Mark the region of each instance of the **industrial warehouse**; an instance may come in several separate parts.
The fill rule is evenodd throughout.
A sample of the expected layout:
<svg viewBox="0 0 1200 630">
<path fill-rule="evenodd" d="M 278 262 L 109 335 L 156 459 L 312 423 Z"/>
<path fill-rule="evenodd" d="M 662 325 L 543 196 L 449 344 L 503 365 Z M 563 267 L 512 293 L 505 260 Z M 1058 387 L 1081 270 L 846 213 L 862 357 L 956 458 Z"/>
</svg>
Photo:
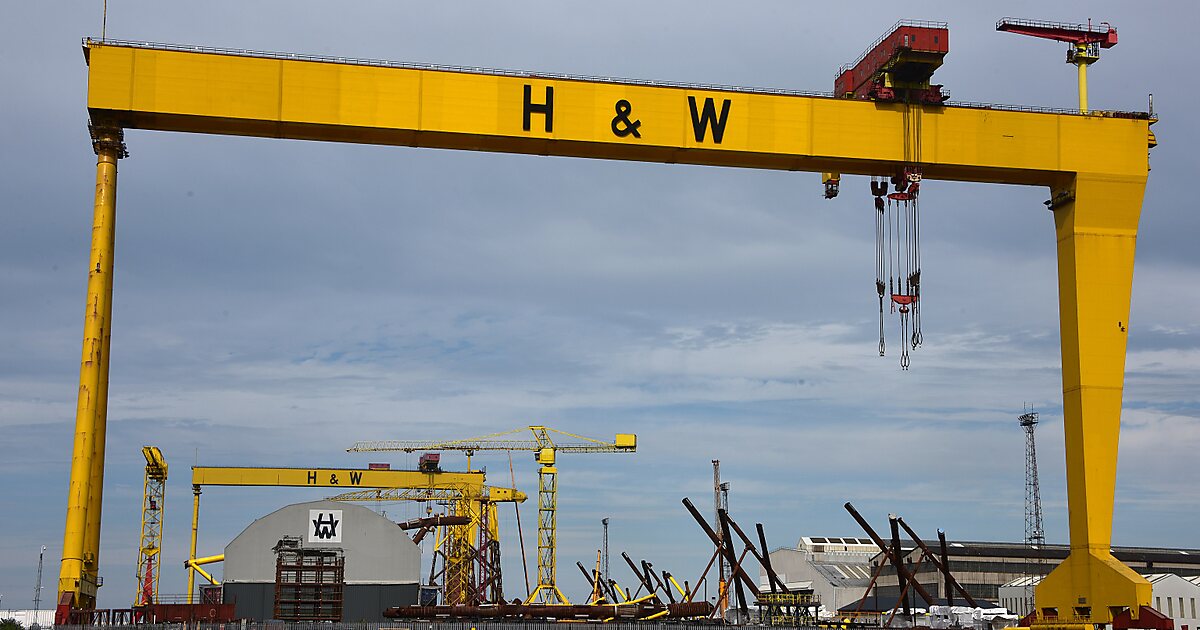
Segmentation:
<svg viewBox="0 0 1200 630">
<path fill-rule="evenodd" d="M 566 623 L 693 628 L 711 625 L 999 630 L 1196 630 L 1200 548 L 1114 545 L 1114 514 L 1134 509 L 1119 500 L 1116 479 L 1122 421 L 1146 431 L 1145 409 L 1123 409 L 1135 248 L 1159 119 L 1149 98 L 1145 110 L 1097 109 L 1088 102 L 1088 70 L 1119 43 L 1114 25 L 990 17 L 985 27 L 1017 49 L 1045 39 L 1066 50 L 1078 107 L 999 105 L 953 100 L 943 82 L 952 28 L 945 22 L 900 20 L 875 39 L 847 44 L 829 92 L 644 80 L 118 39 L 104 35 L 82 39 L 88 128 L 96 165 L 85 318 L 61 560 L 49 618 L 41 615 L 46 546 L 39 557 L 33 609 L 4 627 L 156 627 L 206 630 L 418 629 L 501 630 Z M 442 155 L 463 152 L 519 155 L 533 165 L 551 158 L 814 174 L 805 193 L 816 203 L 853 209 L 875 242 L 874 292 L 866 281 L 868 355 L 887 358 L 889 385 L 872 394 L 900 409 L 879 410 L 917 423 L 957 413 L 933 393 L 943 377 L 921 373 L 937 317 L 930 311 L 949 276 L 927 273 L 934 251 L 920 235 L 931 224 L 955 219 L 920 203 L 942 182 L 1017 186 L 1046 195 L 1044 248 L 1057 262 L 1060 363 L 1037 378 L 1061 377 L 1062 404 L 1005 414 L 1004 431 L 1024 440 L 1024 512 L 984 532 L 957 531 L 967 519 L 948 516 L 998 474 L 983 467 L 971 481 L 913 482 L 934 466 L 992 448 L 990 428 L 971 449 L 891 435 L 876 441 L 836 415 L 842 435 L 798 436 L 766 410 L 751 453 L 727 435 L 744 428 L 725 419 L 691 420 L 687 401 L 671 401 L 673 385 L 645 386 L 643 365 L 664 372 L 730 371 L 745 387 L 780 390 L 779 398 L 821 400 L 858 395 L 821 382 L 760 376 L 752 366 L 774 342 L 771 328 L 707 331 L 706 350 L 746 337 L 761 343 L 753 358 L 714 357 L 694 363 L 638 349 L 623 357 L 615 388 L 649 412 L 608 420 L 605 400 L 548 389 L 529 396 L 467 393 L 454 370 L 417 360 L 394 382 L 342 358 L 346 350 L 318 342 L 287 360 L 310 381 L 292 380 L 273 368 L 229 370 L 250 387 L 279 388 L 295 401 L 287 428 L 246 420 L 269 407 L 251 396 L 199 410 L 179 395 L 178 418 L 228 416 L 212 426 L 240 451 L 184 450 L 163 421 L 138 423 L 136 443 L 109 412 L 110 374 L 122 375 L 122 343 L 171 349 L 169 336 L 116 334 L 127 311 L 115 272 L 116 238 L 117 164 L 137 164 L 141 142 L 177 136 L 250 148 L 281 141 Z M 514 349 L 538 335 L 505 331 L 506 345 L 458 343 L 409 327 L 400 313 L 387 341 L 349 341 L 364 353 L 474 354 L 504 373 L 525 362 Z M 1065 501 L 1049 501 L 1057 542 L 1047 542 L 1036 435 L 1045 416 L 1063 425 L 1051 438 L 1065 469 Z M 112 501 L 140 495 L 139 530 L 129 558 L 114 558 L 101 543 L 101 521 L 115 520 Z M 334 414 L 307 409 L 303 383 L 394 388 L 377 407 L 339 401 Z M 796 517 L 809 470 L 837 469 L 843 512 Z M 510 325 L 487 316 L 438 313 L 447 329 L 498 329 Z M 563 346 L 563 363 L 530 368 L 550 372 L 592 369 L 587 351 Z M 152 177 L 130 165 L 120 184 L 134 200 L 154 186 Z M 825 444 L 862 439 L 859 459 L 826 459 Z M 357 183 L 348 179 L 330 215 L 349 222 Z M 111 595 L 117 565 L 136 578 L 131 602 Z M 897 468 L 895 479 L 870 479 L 862 462 L 883 459 Z M 681 348 L 695 342 L 689 321 L 665 332 Z M 937 495 L 947 522 L 930 522 L 924 494 Z M 861 341 L 862 319 L 847 320 L 834 334 Z M 348 256 L 346 246 L 304 244 L 318 256 Z M 1005 343 L 1039 345 L 1052 322 L 1041 321 L 1035 334 Z M 299 321 L 319 301 L 277 306 Z M 1148 543 L 1163 543 L 1172 523 L 1146 529 Z M 503 258 L 527 246 L 495 234 Z M 1004 360 L 980 356 L 981 370 L 1014 370 Z M 359 424 L 392 403 L 404 413 Z M 597 471 L 639 471 L 636 484 Z M 797 491 L 764 500 L 771 482 Z M 601 328 L 571 334 L 604 345 Z M 140 394 L 123 385 L 124 405 L 136 409 Z M 451 213 L 453 204 L 430 202 L 426 214 Z M 781 457 L 791 471 L 785 480 L 770 471 Z M 530 239 L 573 248 L 550 232 Z M 645 420 L 670 403 L 672 419 Z M 1187 489 L 1159 471 L 1165 488 Z M 1020 467 L 1019 445 L 1005 455 Z M 623 536 L 610 550 L 610 526 Z"/>
</svg>

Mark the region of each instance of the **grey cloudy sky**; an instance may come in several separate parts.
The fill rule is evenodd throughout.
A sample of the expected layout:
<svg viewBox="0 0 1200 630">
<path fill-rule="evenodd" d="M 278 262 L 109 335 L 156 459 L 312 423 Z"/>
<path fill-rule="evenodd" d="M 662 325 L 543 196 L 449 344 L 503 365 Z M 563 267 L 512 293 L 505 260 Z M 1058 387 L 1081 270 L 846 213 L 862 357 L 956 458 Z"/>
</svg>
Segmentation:
<svg viewBox="0 0 1200 630">
<path fill-rule="evenodd" d="M 850 499 L 877 524 L 891 510 L 925 533 L 944 527 L 952 538 L 1018 541 L 1023 535 L 1023 440 L 1015 418 L 1027 401 L 1043 413 L 1039 442 L 1048 538 L 1066 541 L 1054 238 L 1043 189 L 929 182 L 922 194 L 925 343 L 907 374 L 876 354 L 871 205 L 865 179 L 848 178 L 837 201 L 822 201 L 817 175 L 130 131 L 121 173 L 100 605 L 127 607 L 134 593 L 143 443 L 162 446 L 170 463 L 162 593 L 183 592 L 191 465 L 361 466 L 384 458 L 343 453 L 355 439 L 463 437 L 537 423 L 597 437 L 636 431 L 638 454 L 561 458 L 560 580 L 572 597 L 586 590 L 571 564 L 594 557 L 603 516 L 612 517 L 612 546 L 694 582 L 710 552 L 679 500 L 708 504 L 713 458 L 721 458 L 736 519 L 764 523 L 772 545 L 792 544 L 799 535 L 859 535 L 840 505 Z M 1113 22 L 1122 39 L 1091 71 L 1091 102 L 1096 108 L 1141 110 L 1150 91 L 1161 119 L 1139 238 L 1114 533 L 1115 544 L 1199 547 L 1200 357 L 1197 238 L 1197 91 L 1186 46 L 1200 17 L 1195 2 L 843 2 L 444 2 L 142 2 L 111 0 L 107 35 L 113 38 L 662 80 L 828 90 L 835 72 L 900 17 L 949 21 L 952 51 L 936 76 L 957 100 L 1072 107 L 1076 101 L 1073 68 L 1062 63 L 1063 46 L 993 32 L 1000 16 Z M 71 446 L 94 176 L 84 105 L 86 70 L 78 41 L 100 31 L 100 2 L 5 2 L 0 9 L 0 228 L 0 508 L 0 589 L 5 607 L 31 606 L 38 547 L 49 546 L 44 607 L 54 602 Z M 289 502 L 324 497 L 320 491 L 213 489 L 204 494 L 200 554 L 218 553 L 248 522 Z M 524 594 L 511 511 L 503 524 L 509 594 Z M 517 453 L 516 484 L 533 493 L 536 465 Z M 508 479 L 506 458 L 483 458 L 496 484 Z M 523 508 L 527 549 L 535 547 L 533 502 Z M 417 506 L 391 505 L 389 516 L 411 517 Z"/>
</svg>

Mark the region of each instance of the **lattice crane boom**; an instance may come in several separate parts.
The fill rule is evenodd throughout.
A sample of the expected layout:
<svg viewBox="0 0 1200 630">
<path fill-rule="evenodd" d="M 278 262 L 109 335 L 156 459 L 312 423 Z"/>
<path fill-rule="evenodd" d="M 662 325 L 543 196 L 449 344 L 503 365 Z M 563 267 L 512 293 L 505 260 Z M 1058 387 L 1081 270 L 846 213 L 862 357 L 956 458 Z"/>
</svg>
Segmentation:
<svg viewBox="0 0 1200 630">
<path fill-rule="evenodd" d="M 471 454 L 480 451 L 530 451 L 535 453 L 535 461 L 539 464 L 538 547 L 538 584 L 526 603 L 537 601 L 547 604 L 571 604 L 556 585 L 556 571 L 557 453 L 619 453 L 636 451 L 636 434 L 616 434 L 612 443 L 538 425 L 461 440 L 391 440 L 359 442 L 346 451 L 351 452 L 410 452 L 428 450 L 456 450 Z M 532 440 L 517 439 L 515 435 L 527 431 L 532 434 Z M 562 436 L 570 439 L 555 442 L 555 436 Z"/>
<path fill-rule="evenodd" d="M 457 440 L 384 440 L 356 442 L 347 452 L 408 452 L 446 450 L 455 450 L 470 453 L 481 451 L 534 451 L 550 447 L 561 453 L 582 453 L 629 452 L 636 450 L 636 436 L 629 434 L 617 434 L 613 442 L 607 442 L 541 426 L 528 426 L 504 432 Z M 511 436 L 526 431 L 532 431 L 535 439 L 517 439 Z M 576 442 L 554 441 L 552 434 L 573 438 Z"/>
<path fill-rule="evenodd" d="M 144 606 L 157 603 L 161 562 L 160 556 L 162 537 L 162 529 L 164 517 L 165 485 L 168 473 L 168 467 L 165 458 L 158 447 L 146 446 L 141 449 L 146 461 L 144 480 L 144 489 L 141 516 L 141 532 L 136 576 L 137 584 L 134 606 Z"/>
</svg>

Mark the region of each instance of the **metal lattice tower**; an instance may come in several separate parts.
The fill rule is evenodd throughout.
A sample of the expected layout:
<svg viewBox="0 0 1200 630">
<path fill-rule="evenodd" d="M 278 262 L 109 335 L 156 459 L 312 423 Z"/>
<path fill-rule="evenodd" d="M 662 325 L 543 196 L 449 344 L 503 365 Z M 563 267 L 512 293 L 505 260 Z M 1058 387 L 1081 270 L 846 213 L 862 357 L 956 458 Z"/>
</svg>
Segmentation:
<svg viewBox="0 0 1200 630">
<path fill-rule="evenodd" d="M 607 584 L 610 578 L 609 575 L 609 525 L 610 519 L 606 517 L 602 519 L 603 532 L 602 543 L 602 557 L 603 583 Z"/>
<path fill-rule="evenodd" d="M 1025 486 L 1026 490 L 1025 507 L 1025 544 L 1038 548 L 1045 544 L 1037 464 L 1035 440 L 1035 428 L 1038 422 L 1038 413 L 1030 411 L 1019 416 L 1019 422 L 1026 434 Z"/>
<path fill-rule="evenodd" d="M 32 627 L 37 627 L 38 623 L 37 618 L 40 611 L 44 555 L 48 547 L 42 546 L 39 555 L 39 559 L 34 598 L 34 608 L 35 612 L 34 621 Z"/>
<path fill-rule="evenodd" d="M 1035 428 L 1038 423 L 1038 412 L 1027 411 L 1019 416 L 1019 423 L 1026 435 L 1025 446 L 1025 535 L 1024 541 L 1028 568 L 1030 563 L 1041 565 L 1045 540 L 1037 464 L 1035 437 Z M 1033 575 L 1043 576 L 1046 572 L 1039 566 L 1036 571 L 1026 568 L 1026 583 L 1028 610 L 1033 610 Z"/>
<path fill-rule="evenodd" d="M 145 606 L 157 603 L 161 563 L 160 555 L 163 529 L 165 494 L 165 485 L 168 473 L 168 467 L 159 447 L 145 446 L 142 451 L 146 461 L 142 510 L 142 520 L 138 562 L 136 568 L 137 588 L 133 606 Z"/>
<path fill-rule="evenodd" d="M 728 510 L 728 495 L 729 483 L 721 481 L 720 468 L 720 460 L 712 459 L 713 472 L 714 509 L 713 522 L 714 531 L 720 532 L 722 525 L 720 514 L 722 510 Z M 718 554 L 718 587 L 717 610 L 722 619 L 728 606 L 728 581 L 734 569 L 728 566 L 724 554 Z"/>
</svg>

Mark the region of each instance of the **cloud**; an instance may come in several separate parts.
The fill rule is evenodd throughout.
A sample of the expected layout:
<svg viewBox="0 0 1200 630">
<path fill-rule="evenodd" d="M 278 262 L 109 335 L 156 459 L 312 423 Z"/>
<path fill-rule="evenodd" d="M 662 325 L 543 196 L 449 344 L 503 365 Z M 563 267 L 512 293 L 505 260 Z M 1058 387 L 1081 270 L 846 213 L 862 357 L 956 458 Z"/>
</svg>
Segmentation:
<svg viewBox="0 0 1200 630">
<path fill-rule="evenodd" d="M 720 459 L 739 523 L 764 522 L 771 544 L 791 544 L 800 534 L 858 535 L 840 504 L 851 499 L 873 522 L 895 510 L 921 531 L 941 526 L 960 539 L 1018 540 L 1023 533 L 1023 439 L 1014 417 L 1029 402 L 1044 414 L 1038 435 L 1048 535 L 1066 540 L 1054 236 L 1043 189 L 930 182 L 922 194 L 925 343 L 906 374 L 897 369 L 897 321 L 887 317 L 888 357 L 878 357 L 871 218 L 865 178 L 847 178 L 837 201 L 823 201 L 816 175 L 129 131 L 130 159 L 121 162 L 101 605 L 123 607 L 133 591 L 143 444 L 161 445 L 170 461 L 163 592 L 181 592 L 189 529 L 189 465 L 356 466 L 380 459 L 411 465 L 411 458 L 344 453 L 358 439 L 464 437 L 538 423 L 601 438 L 629 430 L 640 435 L 637 455 L 563 456 L 560 572 L 572 595 L 583 587 L 569 563 L 594 559 L 601 517 L 612 516 L 612 547 L 694 580 L 710 554 L 703 536 L 678 502 L 685 495 L 707 510 L 713 459 Z M 769 3 L 732 12 L 702 10 L 683 2 L 572 7 L 547 2 L 424 7 L 420 16 L 392 3 L 358 3 L 332 12 L 318 3 L 171 5 L 125 0 L 108 4 L 110 37 L 683 81 L 827 90 L 832 71 L 892 23 L 894 7 L 880 3 L 831 8 L 818 26 L 799 5 Z M 51 3 L 13 6 L 0 29 L 0 79 L 8 88 L 0 129 L 0 219 L 0 427 L 9 456 L 1 463 L 0 506 L 19 509 L 28 526 L 0 542 L 0 593 L 20 607 L 43 543 L 56 561 L 71 449 L 94 159 L 87 146 L 79 36 L 98 31 L 98 8 L 79 13 Z M 1114 532 L 1118 544 L 1186 545 L 1197 502 L 1182 467 L 1200 438 L 1194 293 L 1196 213 L 1188 185 L 1197 164 L 1186 59 L 1169 48 L 1190 21 L 1112 2 L 1063 4 L 1049 20 L 1103 14 L 1121 29 L 1122 44 L 1093 69 L 1093 104 L 1138 109 L 1153 90 L 1161 118 L 1139 238 Z M 1075 82 L 1052 46 L 991 32 L 996 15 L 965 4 L 943 4 L 926 17 L 949 20 L 955 33 L 951 56 L 937 74 L 957 99 L 1073 107 Z M 326 496 L 302 490 L 215 489 L 203 495 L 201 552 L 216 552 L 250 522 L 286 503 Z M 512 511 L 503 510 L 509 589 L 519 590 Z M 535 488 L 536 465 L 518 452 L 513 467 L 520 488 Z M 507 457 L 478 457 L 493 483 L 508 480 Z M 531 550 L 535 505 L 521 507 Z M 385 506 L 396 517 L 413 516 L 417 505 Z"/>
</svg>

